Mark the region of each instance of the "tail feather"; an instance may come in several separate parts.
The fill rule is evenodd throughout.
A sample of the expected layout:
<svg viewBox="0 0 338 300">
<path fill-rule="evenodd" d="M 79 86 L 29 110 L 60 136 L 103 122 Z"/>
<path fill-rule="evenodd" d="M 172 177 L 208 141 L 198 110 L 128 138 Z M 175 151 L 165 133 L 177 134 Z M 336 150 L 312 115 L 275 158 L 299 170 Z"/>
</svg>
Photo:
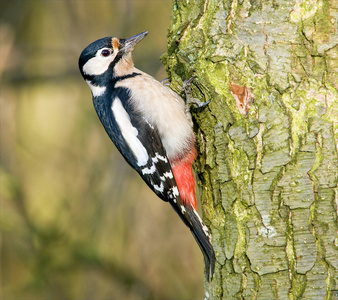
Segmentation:
<svg viewBox="0 0 338 300">
<path fill-rule="evenodd" d="M 176 205 L 176 203 L 171 202 L 172 207 L 173 207 L 187 227 L 189 227 L 203 254 L 204 258 L 205 272 L 208 283 L 212 278 L 214 273 L 215 265 L 215 253 L 213 247 L 211 243 L 211 235 L 207 227 L 203 222 L 197 212 L 191 204 L 184 205 L 185 211 L 179 211 L 179 206 Z"/>
<path fill-rule="evenodd" d="M 204 261 L 206 277 L 208 282 L 212 279 L 214 273 L 215 265 L 215 255 L 213 247 L 211 243 L 211 236 L 206 225 L 202 221 L 200 217 L 196 211 L 192 206 L 188 206 L 186 211 L 192 225 L 190 228 L 192 233 L 200 248 L 202 252 L 204 257 Z"/>
</svg>

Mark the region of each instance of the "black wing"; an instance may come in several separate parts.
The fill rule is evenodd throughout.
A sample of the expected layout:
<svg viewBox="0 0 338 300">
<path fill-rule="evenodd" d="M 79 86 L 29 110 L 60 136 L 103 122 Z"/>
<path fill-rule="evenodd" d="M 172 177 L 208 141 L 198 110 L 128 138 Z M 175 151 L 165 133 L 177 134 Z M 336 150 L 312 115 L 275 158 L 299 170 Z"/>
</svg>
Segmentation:
<svg viewBox="0 0 338 300">
<path fill-rule="evenodd" d="M 171 165 L 157 130 L 154 126 L 130 105 L 129 100 L 130 96 L 127 89 L 123 88 L 115 88 L 113 98 L 107 103 L 94 100 L 94 105 L 101 121 L 107 133 L 126 160 L 140 175 L 142 178 L 158 197 L 165 201 L 168 201 L 183 221 L 191 230 L 202 251 L 204 257 L 207 280 L 213 274 L 215 265 L 215 256 L 213 248 L 211 244 L 211 237 L 208 230 L 195 210 L 190 204 L 183 204 L 172 170 Z"/>
</svg>

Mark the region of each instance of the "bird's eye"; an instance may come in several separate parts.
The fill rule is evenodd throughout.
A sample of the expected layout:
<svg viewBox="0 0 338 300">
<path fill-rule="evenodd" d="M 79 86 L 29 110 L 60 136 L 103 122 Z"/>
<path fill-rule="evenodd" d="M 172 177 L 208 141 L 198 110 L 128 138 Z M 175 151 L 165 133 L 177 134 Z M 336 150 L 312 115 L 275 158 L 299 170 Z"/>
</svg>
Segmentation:
<svg viewBox="0 0 338 300">
<path fill-rule="evenodd" d="M 111 54 L 111 50 L 107 49 L 103 49 L 101 52 L 101 55 L 105 57 L 109 56 Z"/>
</svg>

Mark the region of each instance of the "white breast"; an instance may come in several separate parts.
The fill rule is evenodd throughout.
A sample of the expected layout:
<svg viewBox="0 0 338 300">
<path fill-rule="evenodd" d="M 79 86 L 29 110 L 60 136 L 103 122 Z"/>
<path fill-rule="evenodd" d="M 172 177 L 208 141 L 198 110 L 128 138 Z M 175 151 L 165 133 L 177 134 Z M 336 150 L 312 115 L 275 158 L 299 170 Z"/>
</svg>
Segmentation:
<svg viewBox="0 0 338 300">
<path fill-rule="evenodd" d="M 133 106 L 144 115 L 145 119 L 151 124 L 154 124 L 158 129 L 163 144 L 170 160 L 185 152 L 190 146 L 194 136 L 192 128 L 192 123 L 190 115 L 186 115 L 184 101 L 174 92 L 159 82 L 149 75 L 135 69 L 135 73 L 141 73 L 142 75 L 120 81 L 116 86 L 126 87 L 131 90 L 132 97 L 131 101 Z"/>
</svg>

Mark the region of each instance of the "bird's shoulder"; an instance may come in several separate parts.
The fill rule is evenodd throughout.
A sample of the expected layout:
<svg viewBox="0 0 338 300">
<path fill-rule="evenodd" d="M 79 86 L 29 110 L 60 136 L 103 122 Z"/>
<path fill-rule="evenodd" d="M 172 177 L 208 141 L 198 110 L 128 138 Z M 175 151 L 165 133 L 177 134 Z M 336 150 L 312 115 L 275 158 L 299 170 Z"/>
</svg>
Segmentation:
<svg viewBox="0 0 338 300">
<path fill-rule="evenodd" d="M 183 99 L 175 92 L 167 86 L 163 84 L 157 80 L 152 76 L 135 68 L 129 73 L 134 75 L 125 76 L 125 78 L 115 84 L 116 88 L 120 87 L 124 87 L 130 89 L 133 93 L 133 95 L 138 95 L 153 97 L 161 97 L 167 99 L 173 100 L 182 104 L 184 104 Z"/>
</svg>

